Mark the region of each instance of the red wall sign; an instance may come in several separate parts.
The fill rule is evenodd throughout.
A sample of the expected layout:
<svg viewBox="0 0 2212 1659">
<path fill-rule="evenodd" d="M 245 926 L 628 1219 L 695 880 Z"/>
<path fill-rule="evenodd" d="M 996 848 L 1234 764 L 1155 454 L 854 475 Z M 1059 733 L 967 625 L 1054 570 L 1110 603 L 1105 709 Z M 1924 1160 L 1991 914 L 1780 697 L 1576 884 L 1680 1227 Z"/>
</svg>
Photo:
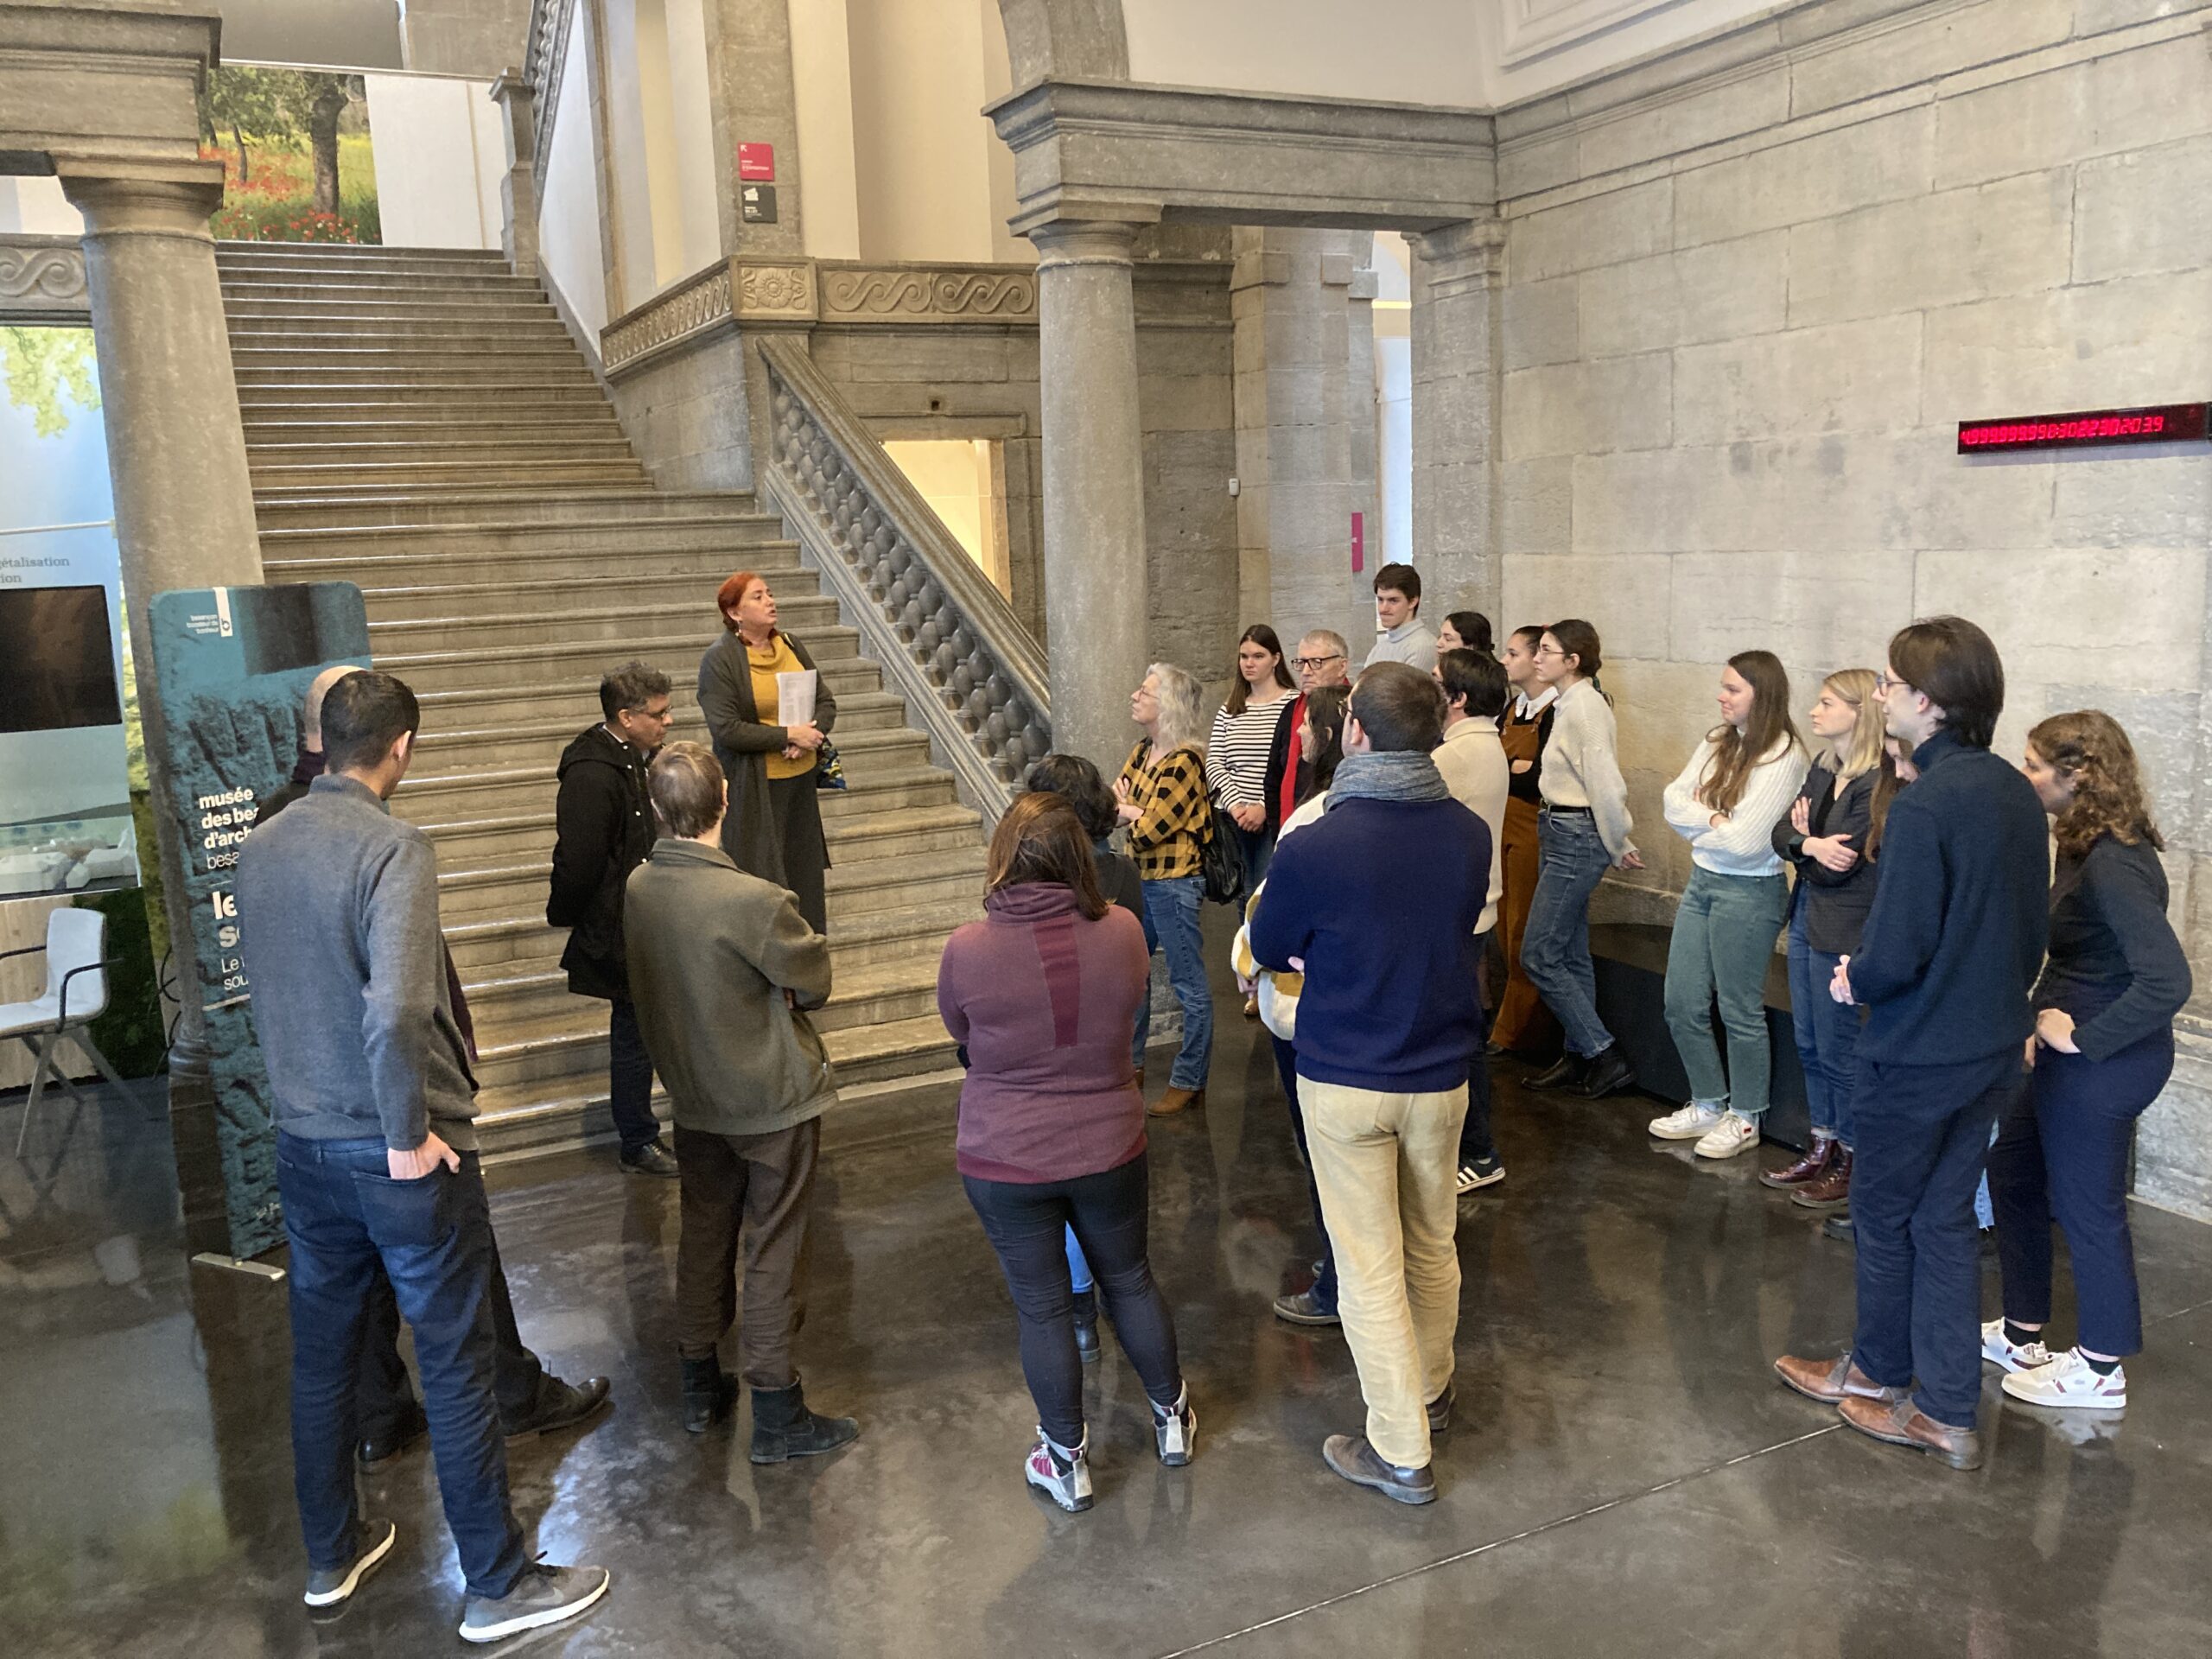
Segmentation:
<svg viewBox="0 0 2212 1659">
<path fill-rule="evenodd" d="M 1363 569 L 1364 540 L 1363 534 L 1363 512 L 1355 512 L 1351 516 L 1351 569 L 1354 574 L 1360 574 Z"/>
<path fill-rule="evenodd" d="M 2036 449 L 2202 441 L 2212 433 L 2207 404 L 2197 403 L 1959 423 L 1957 452 L 1965 454 Z"/>
<path fill-rule="evenodd" d="M 776 177 L 773 145 L 765 143 L 741 143 L 737 147 L 738 175 L 741 181 L 773 181 Z"/>
</svg>

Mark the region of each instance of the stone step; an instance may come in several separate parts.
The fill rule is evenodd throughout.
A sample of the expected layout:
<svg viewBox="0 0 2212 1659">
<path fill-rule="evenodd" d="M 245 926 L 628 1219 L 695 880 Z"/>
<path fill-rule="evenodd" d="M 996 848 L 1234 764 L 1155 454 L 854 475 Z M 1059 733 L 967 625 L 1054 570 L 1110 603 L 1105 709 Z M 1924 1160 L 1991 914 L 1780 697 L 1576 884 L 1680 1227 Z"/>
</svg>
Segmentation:
<svg viewBox="0 0 2212 1659">
<path fill-rule="evenodd" d="M 265 491 L 280 497 L 282 492 L 412 489 L 447 485 L 475 488 L 493 480 L 507 486 L 538 481 L 559 486 L 617 485 L 645 481 L 648 477 L 641 463 L 627 456 L 620 459 L 505 461 L 451 460 L 336 461 L 327 464 L 302 461 L 273 461 L 251 457 L 250 474 L 257 495 Z"/>
<path fill-rule="evenodd" d="M 448 428 L 442 435 L 378 438 L 357 433 L 337 437 L 270 436 L 264 429 L 246 428 L 248 464 L 256 475 L 273 467 L 309 465 L 324 469 L 357 467 L 377 469 L 396 464 L 434 464 L 448 469 L 469 465 L 492 471 L 512 462 L 636 461 L 620 429 L 595 428 L 585 435 L 546 434 L 527 427 L 504 431 L 493 424 L 473 424 Z"/>
<path fill-rule="evenodd" d="M 610 410 L 591 406 L 550 404 L 518 418 L 488 405 L 479 411 L 401 404 L 289 405 L 281 410 L 248 410 L 242 423 L 249 448 L 302 443 L 321 445 L 472 442 L 490 444 L 625 441 L 621 427 Z"/>
<path fill-rule="evenodd" d="M 435 368 L 399 368 L 375 363 L 307 375 L 281 364 L 258 367 L 233 360 L 242 410 L 257 410 L 268 406 L 341 404 L 444 405 L 471 409 L 489 407 L 500 410 L 550 402 L 578 404 L 594 409 L 607 408 L 604 390 L 584 364 L 514 369 L 497 375 L 485 370 L 465 380 Z"/>
<path fill-rule="evenodd" d="M 462 764 L 495 768 L 532 764 L 553 765 L 570 741 L 598 718 L 594 695 L 590 708 L 580 696 L 576 718 L 518 719 L 498 724 L 470 724 L 449 729 L 424 728 L 415 747 L 419 766 L 440 773 Z M 929 764 L 929 738 L 903 725 L 904 707 L 893 696 L 887 707 L 865 714 L 840 705 L 836 744 L 849 766 L 857 760 L 870 765 L 919 767 Z M 707 737 L 689 683 L 672 677 L 673 737 L 704 741 Z"/>
<path fill-rule="evenodd" d="M 563 368 L 573 375 L 589 375 L 589 368 L 573 344 L 566 339 L 495 345 L 463 341 L 371 342 L 355 339 L 276 340 L 265 337 L 232 340 L 233 367 L 243 372 L 276 371 L 290 383 L 312 385 L 383 370 L 435 370 L 441 379 L 505 378 L 518 372 L 532 373 Z"/>
<path fill-rule="evenodd" d="M 688 639 L 700 651 L 714 636 L 717 624 L 712 589 L 694 598 L 594 608 L 409 616 L 371 621 L 370 638 L 378 658 L 509 650 L 525 652 L 578 645 L 600 652 L 626 649 L 632 639 Z M 824 625 L 800 633 L 817 664 L 826 670 L 833 662 L 858 656 L 858 633 L 824 618 Z"/>
<path fill-rule="evenodd" d="M 512 497 L 504 505 L 513 509 L 458 524 L 442 521 L 380 523 L 348 526 L 264 527 L 260 536 L 265 556 L 288 549 L 343 545 L 365 549 L 363 556 L 439 557 L 474 552 L 540 556 L 601 553 L 632 556 L 663 550 L 717 549 L 726 546 L 797 548 L 784 536 L 780 518 L 754 510 L 751 496 L 734 494 L 693 499 L 693 511 L 645 513 L 627 511 L 627 503 L 589 523 L 573 513 L 557 520 L 529 512 L 531 503 Z M 696 502 L 731 502 L 726 510 L 699 512 Z"/>
<path fill-rule="evenodd" d="M 542 294 L 527 288 L 488 291 L 471 296 L 435 291 L 420 296 L 365 296 L 331 289 L 301 289 L 296 296 L 263 287 L 239 288 L 224 286 L 225 312 L 233 326 L 245 321 L 258 327 L 270 323 L 385 321 L 518 322 L 563 327 L 557 313 Z"/>
<path fill-rule="evenodd" d="M 304 352 L 381 348 L 410 351 L 468 347 L 524 354 L 556 351 L 576 353 L 576 343 L 550 309 L 542 316 L 525 311 L 493 311 L 487 308 L 485 315 L 473 317 L 397 316 L 381 318 L 318 313 L 287 316 L 230 316 L 229 334 L 233 347 L 282 348 Z"/>
<path fill-rule="evenodd" d="M 547 620 L 605 608 L 611 588 L 607 573 L 576 569 L 557 579 L 363 588 L 372 626 L 404 623 L 426 617 L 480 616 L 494 605 L 507 612 L 522 606 Z M 716 591 L 730 573 L 718 563 L 696 571 L 652 572 L 624 561 L 620 590 L 631 604 L 631 613 L 645 621 L 662 616 L 693 620 L 713 616 Z M 772 574 L 784 626 L 805 639 L 819 630 L 840 626 L 837 600 L 813 593 L 815 574 L 793 569 Z"/>
<path fill-rule="evenodd" d="M 979 836 L 967 845 L 944 849 L 904 854 L 892 853 L 831 868 L 827 873 L 825 890 L 834 923 L 842 901 L 863 906 L 882 901 L 886 895 L 899 895 L 915 903 L 954 899 L 966 894 L 979 904 L 984 883 L 987 852 Z M 841 751 L 852 741 L 841 713 L 837 735 Z"/>
<path fill-rule="evenodd" d="M 521 724 L 539 724 L 575 734 L 600 717 L 596 695 L 600 677 L 611 662 L 587 667 L 572 679 L 418 693 L 423 713 L 425 748 L 438 734 L 477 731 Z M 878 689 L 847 690 L 832 677 L 840 705 L 836 733 L 841 747 L 849 735 L 863 731 L 905 729 L 906 710 L 902 698 Z M 696 678 L 696 655 L 690 664 L 660 663 L 676 689 L 671 702 L 679 717 L 678 735 L 699 736 L 698 715 L 692 695 Z"/>
<path fill-rule="evenodd" d="M 496 766 L 486 763 L 460 772 L 408 778 L 391 798 L 394 815 L 413 823 L 427 823 L 521 814 L 555 803 L 558 790 L 556 765 L 550 759 L 534 763 Z M 953 798 L 951 775 L 929 766 L 900 767 L 889 762 L 866 764 L 857 758 L 846 763 L 849 789 L 822 791 L 821 809 L 825 823 L 885 810 L 948 803 Z"/>
<path fill-rule="evenodd" d="M 388 491 L 334 491 L 325 489 L 256 490 L 257 517 L 264 531 L 324 527 L 461 527 L 491 520 L 511 520 L 524 515 L 573 524 L 641 524 L 656 518 L 695 516 L 702 505 L 722 501 L 749 501 L 751 498 L 734 495 L 686 497 L 644 486 L 545 487 L 524 490 L 458 485 Z"/>
<path fill-rule="evenodd" d="M 586 679 L 594 689 L 607 665 L 633 658 L 658 666 L 675 678 L 681 675 L 696 677 L 698 661 L 712 635 L 696 632 L 668 637 L 553 638 L 530 645 L 376 652 L 376 665 L 404 679 L 419 692 L 498 689 L 521 677 Z M 856 641 L 849 634 L 836 652 L 816 652 L 817 668 L 840 698 L 849 688 L 870 690 L 880 689 L 880 670 L 874 662 L 854 656 Z"/>
<path fill-rule="evenodd" d="M 244 239 L 218 239 L 215 244 L 219 264 L 251 264 L 270 259 L 310 261 L 326 270 L 377 263 L 404 263 L 454 270 L 474 266 L 508 270 L 505 255 L 499 250 L 420 247 L 401 245 L 343 243 L 311 244 Z"/>
<path fill-rule="evenodd" d="M 501 271 L 450 276 L 410 270 L 388 270 L 334 275 L 296 263 L 289 265 L 273 264 L 251 269 L 218 269 L 226 306 L 280 301 L 349 301 L 449 303 L 497 302 L 514 299 L 534 303 L 546 302 L 544 290 L 537 282 Z"/>
<path fill-rule="evenodd" d="M 955 804 L 904 808 L 824 823 L 833 868 L 842 858 L 856 860 L 904 855 L 981 844 L 981 817 L 969 808 Z M 435 844 L 440 861 L 474 862 L 550 851 L 555 837 L 554 815 L 549 802 L 544 810 L 487 818 L 422 825 Z"/>
<path fill-rule="evenodd" d="M 426 543 L 419 552 L 348 551 L 353 549 L 381 549 L 369 533 L 335 529 L 317 533 L 335 538 L 328 543 L 271 541 L 283 532 L 264 531 L 264 569 L 271 581 L 351 580 L 364 585 L 364 592 L 450 577 L 465 582 L 498 583 L 499 577 L 524 571 L 553 573 L 604 582 L 610 566 L 637 575 L 691 575 L 717 583 L 741 565 L 780 583 L 799 575 L 798 548 L 792 543 L 768 541 L 747 543 L 740 532 L 701 541 L 700 545 L 669 547 L 639 535 L 607 535 L 606 547 L 586 550 L 556 549 L 540 554 L 502 544 L 475 552 Z"/>
</svg>

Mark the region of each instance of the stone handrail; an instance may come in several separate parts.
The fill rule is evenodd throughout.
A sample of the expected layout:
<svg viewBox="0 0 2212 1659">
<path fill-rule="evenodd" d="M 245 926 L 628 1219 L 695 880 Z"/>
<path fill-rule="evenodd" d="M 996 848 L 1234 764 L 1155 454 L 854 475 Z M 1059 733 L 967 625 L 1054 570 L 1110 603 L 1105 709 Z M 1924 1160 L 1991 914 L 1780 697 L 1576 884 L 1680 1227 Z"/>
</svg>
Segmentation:
<svg viewBox="0 0 2212 1659">
<path fill-rule="evenodd" d="M 522 80 L 535 92 L 532 175 L 543 184 L 556 116 L 575 0 L 532 0 L 525 44 Z"/>
<path fill-rule="evenodd" d="M 1044 655 L 1001 596 L 797 342 L 767 337 L 756 343 L 767 372 L 772 409 L 770 454 L 756 474 L 893 684 L 925 723 L 940 760 L 954 770 L 964 798 L 995 821 L 1030 764 L 1051 750 L 1048 674 Z"/>
</svg>

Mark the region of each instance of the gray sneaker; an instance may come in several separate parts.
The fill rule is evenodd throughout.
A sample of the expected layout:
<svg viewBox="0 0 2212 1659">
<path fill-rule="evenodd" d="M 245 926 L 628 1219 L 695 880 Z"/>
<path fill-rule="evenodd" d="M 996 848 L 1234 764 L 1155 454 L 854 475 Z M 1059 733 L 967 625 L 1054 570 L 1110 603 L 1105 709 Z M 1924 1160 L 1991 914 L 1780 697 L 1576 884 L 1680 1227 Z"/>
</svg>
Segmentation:
<svg viewBox="0 0 2212 1659">
<path fill-rule="evenodd" d="M 604 1596 L 612 1580 L 607 1569 L 596 1567 L 561 1567 L 532 1562 L 506 1596 L 499 1599 L 470 1597 L 458 1633 L 470 1643 L 485 1643 L 501 1640 L 524 1631 L 563 1622 L 583 1612 Z"/>
<path fill-rule="evenodd" d="M 320 1608 L 331 1606 L 346 1600 L 366 1577 L 387 1557 L 396 1541 L 396 1526 L 391 1521 L 364 1521 L 357 1529 L 362 1545 L 355 1559 L 347 1565 L 334 1568 L 311 1569 L 303 1599 L 308 1606 Z"/>
</svg>

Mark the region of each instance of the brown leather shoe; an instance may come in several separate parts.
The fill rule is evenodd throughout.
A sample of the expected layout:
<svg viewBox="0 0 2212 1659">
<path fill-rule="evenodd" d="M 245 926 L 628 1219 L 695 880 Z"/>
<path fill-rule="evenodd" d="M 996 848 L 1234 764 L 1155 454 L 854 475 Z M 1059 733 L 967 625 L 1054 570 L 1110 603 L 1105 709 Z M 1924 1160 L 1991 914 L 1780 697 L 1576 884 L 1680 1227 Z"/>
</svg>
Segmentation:
<svg viewBox="0 0 2212 1659">
<path fill-rule="evenodd" d="M 1789 1189 L 1811 1181 L 1826 1173 L 1839 1147 L 1835 1140 L 1815 1134 L 1807 1151 L 1795 1161 L 1779 1167 L 1762 1172 L 1758 1179 L 1762 1185 L 1775 1189 Z"/>
<path fill-rule="evenodd" d="M 1790 1195 L 1793 1205 L 1820 1211 L 1839 1209 L 1848 1204 L 1854 1155 L 1849 1149 L 1839 1147 L 1825 1173 L 1797 1187 Z"/>
<path fill-rule="evenodd" d="M 1850 1427 L 1877 1440 L 1930 1453 L 1957 1471 L 1970 1471 L 1981 1466 L 1985 1453 L 1976 1429 L 1954 1427 L 1932 1420 L 1907 1397 L 1885 1402 L 1855 1397 L 1840 1401 L 1840 1414 Z"/>
<path fill-rule="evenodd" d="M 1204 1108 L 1205 1090 L 1202 1088 L 1195 1090 L 1170 1086 L 1160 1097 L 1147 1107 L 1147 1116 L 1173 1116 L 1192 1108 Z"/>
<path fill-rule="evenodd" d="M 1905 1397 L 1905 1389 L 1887 1388 L 1876 1384 L 1856 1366 L 1849 1354 L 1827 1360 L 1784 1356 L 1774 1361 L 1773 1369 L 1783 1383 L 1806 1397 L 1827 1404 L 1840 1404 L 1851 1397 L 1887 1403 Z"/>
</svg>

